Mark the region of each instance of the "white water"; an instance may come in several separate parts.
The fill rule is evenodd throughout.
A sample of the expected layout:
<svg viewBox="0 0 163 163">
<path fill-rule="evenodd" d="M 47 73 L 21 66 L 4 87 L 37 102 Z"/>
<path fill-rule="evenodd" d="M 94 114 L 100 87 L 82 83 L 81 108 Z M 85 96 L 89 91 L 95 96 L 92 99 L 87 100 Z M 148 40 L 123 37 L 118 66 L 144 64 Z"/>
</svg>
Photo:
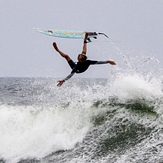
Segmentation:
<svg viewBox="0 0 163 163">
<path fill-rule="evenodd" d="M 0 113 L 0 155 L 4 158 L 8 160 L 16 160 L 20 158 L 30 158 L 34 157 L 39 158 L 43 157 L 53 152 L 60 150 L 73 148 L 77 142 L 81 142 L 91 125 L 89 117 L 89 110 L 86 112 L 85 108 L 81 108 L 71 107 L 65 109 L 61 108 L 57 108 L 49 107 L 44 108 L 29 106 L 31 107 L 15 106 L 8 106 L 2 105 L 0 108 L 1 115 Z"/>
<path fill-rule="evenodd" d="M 97 115 L 110 109 L 108 108 L 103 108 L 99 109 L 91 107 L 94 101 L 100 100 L 104 100 L 112 96 L 116 96 L 121 101 L 126 101 L 129 99 L 144 99 L 155 102 L 155 99 L 159 99 L 163 98 L 162 85 L 162 81 L 153 77 L 145 76 L 137 74 L 122 73 L 118 73 L 114 79 L 103 85 L 98 82 L 84 88 L 77 84 L 73 87 L 71 87 L 72 81 L 66 85 L 59 89 L 54 86 L 50 88 L 52 92 L 55 92 L 56 96 L 55 100 L 57 105 L 47 105 L 38 106 L 33 105 L 29 106 L 13 105 L 5 105 L 7 104 L 0 105 L 0 156 L 9 162 L 16 162 L 21 159 L 33 158 L 37 158 L 39 159 L 48 155 L 55 151 L 71 149 L 75 147 L 76 143 L 81 143 L 87 133 L 93 125 L 91 120 L 92 116 Z M 158 103 L 155 108 L 156 112 L 161 116 L 157 121 L 158 125 L 162 125 L 162 108 L 163 104 L 156 101 Z M 121 112 L 126 115 L 123 116 L 128 116 L 125 112 Z M 43 98 L 44 97 L 41 93 L 40 97 Z"/>
</svg>

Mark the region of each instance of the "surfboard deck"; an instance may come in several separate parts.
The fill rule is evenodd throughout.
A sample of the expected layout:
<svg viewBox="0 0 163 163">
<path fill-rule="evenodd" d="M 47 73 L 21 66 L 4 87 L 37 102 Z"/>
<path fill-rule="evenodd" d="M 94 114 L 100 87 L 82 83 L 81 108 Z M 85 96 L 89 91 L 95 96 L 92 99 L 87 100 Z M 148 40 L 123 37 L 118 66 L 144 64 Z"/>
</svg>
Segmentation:
<svg viewBox="0 0 163 163">
<path fill-rule="evenodd" d="M 85 33 L 87 33 L 82 31 L 78 31 L 62 30 L 50 30 L 52 29 L 48 30 L 44 30 L 36 28 L 34 28 L 34 29 L 43 34 L 44 34 L 55 37 L 66 38 L 78 39 L 82 39 L 85 37 Z M 87 31 L 88 35 L 89 40 L 88 38 L 89 41 L 91 37 L 92 38 L 97 39 L 98 34 L 99 35 L 103 35 L 107 37 L 108 37 L 107 35 L 103 33 L 93 32 L 88 32 Z"/>
</svg>

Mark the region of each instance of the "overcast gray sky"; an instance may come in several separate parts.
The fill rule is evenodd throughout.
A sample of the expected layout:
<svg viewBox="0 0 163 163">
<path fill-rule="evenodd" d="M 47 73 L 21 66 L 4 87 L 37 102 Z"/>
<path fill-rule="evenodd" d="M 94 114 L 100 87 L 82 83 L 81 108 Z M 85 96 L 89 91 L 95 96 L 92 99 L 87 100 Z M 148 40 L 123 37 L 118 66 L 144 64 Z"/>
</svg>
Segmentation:
<svg viewBox="0 0 163 163">
<path fill-rule="evenodd" d="M 162 65 L 163 59 L 163 0 L 1 0 L 0 5 L 0 77 L 65 77 L 70 73 L 70 69 L 64 59 L 59 56 L 54 50 L 52 46 L 53 41 L 57 42 L 60 49 L 71 56 L 75 61 L 77 56 L 81 52 L 83 40 L 64 39 L 47 36 L 39 33 L 31 28 L 36 27 L 46 29 L 63 29 L 81 31 L 90 31 L 105 32 L 111 39 L 122 42 L 101 42 L 107 40 L 102 37 L 102 41 L 88 44 L 88 53 L 89 59 L 100 60 L 112 59 L 116 60 L 119 66 L 123 66 L 124 62 L 122 57 L 114 47 L 113 44 L 117 46 L 128 58 L 132 57 L 141 61 L 142 54 L 144 58 L 153 56 L 160 61 L 159 66 Z M 107 71 L 110 71 L 111 66 L 102 65 L 98 65 L 93 67 L 93 66 L 86 72 L 81 75 L 81 77 L 107 77 Z"/>
</svg>

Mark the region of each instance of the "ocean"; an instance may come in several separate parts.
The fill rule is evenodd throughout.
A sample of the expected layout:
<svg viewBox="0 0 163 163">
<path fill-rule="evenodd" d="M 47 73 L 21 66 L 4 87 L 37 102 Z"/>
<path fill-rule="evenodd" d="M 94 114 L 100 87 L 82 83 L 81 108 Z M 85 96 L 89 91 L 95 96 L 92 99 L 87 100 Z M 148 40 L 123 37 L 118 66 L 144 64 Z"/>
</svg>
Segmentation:
<svg viewBox="0 0 163 163">
<path fill-rule="evenodd" d="M 77 79 L 73 78 L 64 83 L 62 87 L 56 87 L 57 79 L 51 78 L 0 78 L 0 163 L 163 163 L 163 84 L 162 79 L 151 74 L 146 74 L 133 72 L 131 73 L 117 73 L 108 79 Z"/>
</svg>

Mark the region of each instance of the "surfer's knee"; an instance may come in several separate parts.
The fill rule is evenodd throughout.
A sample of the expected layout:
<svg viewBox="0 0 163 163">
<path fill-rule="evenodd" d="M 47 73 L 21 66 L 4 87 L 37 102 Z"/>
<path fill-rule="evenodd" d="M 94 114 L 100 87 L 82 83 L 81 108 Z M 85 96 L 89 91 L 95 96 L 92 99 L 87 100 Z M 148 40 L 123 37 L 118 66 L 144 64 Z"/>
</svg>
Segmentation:
<svg viewBox="0 0 163 163">
<path fill-rule="evenodd" d="M 67 61 L 71 60 L 71 57 L 70 59 L 69 55 L 66 54 L 64 57 Z"/>
</svg>

